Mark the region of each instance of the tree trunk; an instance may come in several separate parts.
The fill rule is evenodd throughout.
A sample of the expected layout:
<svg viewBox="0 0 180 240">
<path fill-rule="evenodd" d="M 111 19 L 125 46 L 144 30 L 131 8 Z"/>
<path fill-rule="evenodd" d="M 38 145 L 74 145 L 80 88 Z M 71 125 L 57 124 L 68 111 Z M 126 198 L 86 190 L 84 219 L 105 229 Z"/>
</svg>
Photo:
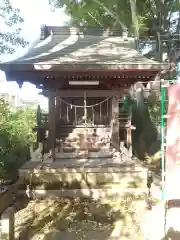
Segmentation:
<svg viewBox="0 0 180 240">
<path fill-rule="evenodd" d="M 132 19 L 132 24 L 135 38 L 136 48 L 139 49 L 139 29 L 137 15 L 136 0 L 130 0 L 131 13 Z"/>
</svg>

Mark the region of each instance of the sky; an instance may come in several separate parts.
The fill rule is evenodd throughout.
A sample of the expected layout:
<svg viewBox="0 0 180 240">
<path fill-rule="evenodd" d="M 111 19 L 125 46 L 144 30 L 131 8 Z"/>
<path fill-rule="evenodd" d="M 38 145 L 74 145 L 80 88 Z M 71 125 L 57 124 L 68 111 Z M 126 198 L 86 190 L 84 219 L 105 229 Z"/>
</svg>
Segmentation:
<svg viewBox="0 0 180 240">
<path fill-rule="evenodd" d="M 57 26 L 62 26 L 70 18 L 65 14 L 63 9 L 58 9 L 52 13 L 52 8 L 48 5 L 48 0 L 32 0 L 28 1 L 24 0 L 11 0 L 12 6 L 20 9 L 20 15 L 24 18 L 24 22 L 21 26 L 22 30 L 21 34 L 30 44 L 37 39 L 40 33 L 40 26 L 43 24 Z M 19 87 L 14 81 L 14 83 L 10 82 L 6 82 L 6 80 L 4 72 L 0 71 L 0 92 L 10 92 L 18 94 L 25 100 L 32 100 L 36 99 L 40 100 L 42 105 L 47 102 L 43 97 L 38 95 L 38 89 L 30 83 L 25 83 L 20 90 Z M 14 54 L 10 56 L 5 56 L 5 59 L 7 60 L 13 59 L 22 55 L 28 49 L 18 48 Z"/>
</svg>

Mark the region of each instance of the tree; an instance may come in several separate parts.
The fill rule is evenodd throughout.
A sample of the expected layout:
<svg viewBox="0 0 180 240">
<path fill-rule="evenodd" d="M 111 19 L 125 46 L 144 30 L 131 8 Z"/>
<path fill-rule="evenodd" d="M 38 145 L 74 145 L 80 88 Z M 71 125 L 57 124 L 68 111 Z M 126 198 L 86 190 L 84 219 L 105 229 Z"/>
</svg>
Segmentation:
<svg viewBox="0 0 180 240">
<path fill-rule="evenodd" d="M 164 0 L 166 1 L 158 0 L 110 0 L 83 0 L 78 3 L 74 3 L 80 1 L 62 0 L 49 0 L 52 5 L 56 7 L 65 7 L 66 12 L 71 16 L 71 20 L 69 24 L 77 26 L 91 27 L 94 26 L 98 27 L 111 28 L 111 30 L 119 28 L 123 30 L 128 29 L 129 34 L 138 38 L 145 38 L 146 39 L 153 35 L 155 42 L 155 49 L 154 46 L 150 57 L 154 57 L 159 60 L 162 59 L 162 53 L 165 52 L 170 56 L 171 49 L 178 43 L 174 41 L 174 35 L 180 33 L 180 4 L 179 0 Z M 143 48 L 147 45 L 146 41 L 140 42 L 140 47 Z M 165 46 L 159 41 L 162 40 L 165 42 Z"/>
<path fill-rule="evenodd" d="M 49 0 L 51 4 L 57 7 L 65 7 L 66 11 L 71 17 L 72 22 L 79 25 L 92 26 L 94 25 L 98 27 L 99 23 L 105 27 L 114 26 L 118 24 L 126 26 L 128 30 L 132 29 L 132 25 L 138 25 L 134 20 L 138 22 L 140 29 L 144 29 L 142 21 L 146 27 L 152 31 L 158 30 L 169 29 L 171 27 L 168 23 L 174 18 L 173 13 L 180 11 L 180 4 L 178 0 L 165 0 L 164 4 L 161 0 L 152 1 L 150 0 L 121 0 L 123 1 L 114 0 L 110 1 L 106 0 L 83 0 L 79 3 L 75 3 L 69 0 Z"/>
<path fill-rule="evenodd" d="M 103 0 L 89 0 L 81 1 L 81 3 L 80 4 L 76 4 L 71 1 L 67 0 L 59 1 L 61 0 L 49 0 L 52 5 L 56 7 L 61 7 L 65 6 L 66 7 L 66 11 L 71 17 L 70 24 L 72 24 L 76 26 L 90 26 L 88 27 L 97 26 L 105 26 L 105 28 L 119 26 L 123 29 L 128 27 L 124 24 L 124 19 L 126 19 L 126 23 L 128 26 L 128 22 L 130 15 L 130 11 L 129 12 L 127 11 L 124 15 L 124 10 L 122 6 L 126 5 L 126 0 L 119 1 L 115 0 L 110 1 L 106 0 L 102 1 Z M 125 7 L 130 10 L 130 6 L 129 5 Z"/>
<path fill-rule="evenodd" d="M 9 53 L 11 54 L 15 51 L 14 47 L 16 46 L 20 46 L 25 47 L 28 43 L 20 36 L 21 28 L 18 26 L 24 21 L 22 17 L 20 17 L 20 10 L 17 8 L 13 8 L 9 0 L 3 0 L 0 2 L 2 2 L 0 6 L 0 53 L 3 54 Z"/>
</svg>

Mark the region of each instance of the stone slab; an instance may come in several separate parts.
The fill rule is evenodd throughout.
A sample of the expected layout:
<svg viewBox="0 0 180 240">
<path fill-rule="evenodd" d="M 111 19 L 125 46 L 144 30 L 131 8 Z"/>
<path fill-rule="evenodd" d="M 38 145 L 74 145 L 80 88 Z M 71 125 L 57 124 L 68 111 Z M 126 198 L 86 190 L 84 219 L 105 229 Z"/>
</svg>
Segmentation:
<svg viewBox="0 0 180 240">
<path fill-rule="evenodd" d="M 30 177 L 32 177 L 31 182 L 34 183 L 42 182 L 46 183 L 61 182 L 67 182 L 71 183 L 77 181 L 82 181 L 83 177 L 83 174 L 81 173 L 75 172 L 74 174 L 73 172 L 67 173 L 66 172 L 58 174 L 58 173 L 38 171 L 36 172 L 35 172 L 31 175 L 24 175 L 25 179 L 30 179 Z"/>
<path fill-rule="evenodd" d="M 97 173 L 89 172 L 88 174 L 87 172 L 86 178 L 87 182 L 92 184 L 109 183 L 115 183 L 124 184 L 128 184 L 128 182 L 140 182 L 143 178 L 145 181 L 147 173 L 146 172 L 142 172 L 126 173 L 114 173 L 116 172 L 111 173 L 107 172 L 103 173 Z"/>
</svg>

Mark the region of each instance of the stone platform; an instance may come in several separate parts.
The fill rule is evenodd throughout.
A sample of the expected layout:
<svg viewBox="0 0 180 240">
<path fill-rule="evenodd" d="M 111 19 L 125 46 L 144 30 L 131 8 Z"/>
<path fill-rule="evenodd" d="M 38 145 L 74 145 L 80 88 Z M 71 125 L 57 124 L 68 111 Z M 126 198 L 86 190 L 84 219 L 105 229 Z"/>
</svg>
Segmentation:
<svg viewBox="0 0 180 240">
<path fill-rule="evenodd" d="M 138 184 L 142 179 L 146 180 L 147 170 L 141 166 L 141 164 L 131 160 L 123 161 L 117 160 L 112 158 L 104 158 L 74 159 L 58 159 L 55 161 L 50 163 L 34 162 L 30 161 L 23 166 L 19 170 L 19 176 L 24 179 L 35 185 L 40 184 L 44 184 L 48 185 L 48 189 L 52 189 L 54 184 L 59 188 L 74 188 L 78 189 L 101 188 L 108 184 L 121 184 L 125 188 L 130 184 Z"/>
</svg>

